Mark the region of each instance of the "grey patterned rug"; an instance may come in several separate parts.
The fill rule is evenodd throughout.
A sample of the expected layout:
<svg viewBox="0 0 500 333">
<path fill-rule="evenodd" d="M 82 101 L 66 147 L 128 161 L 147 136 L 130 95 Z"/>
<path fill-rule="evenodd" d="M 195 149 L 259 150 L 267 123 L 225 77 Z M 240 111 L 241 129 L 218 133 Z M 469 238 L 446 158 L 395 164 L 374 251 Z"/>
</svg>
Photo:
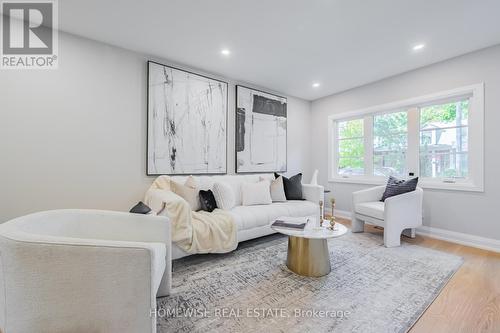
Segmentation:
<svg viewBox="0 0 500 333">
<path fill-rule="evenodd" d="M 437 296 L 454 273 L 463 264 L 460 257 L 406 243 L 397 248 L 384 248 L 381 237 L 367 233 L 359 234 L 348 234 L 342 237 L 329 240 L 332 272 L 325 277 L 313 278 L 299 276 L 288 270 L 285 264 L 287 245 L 287 238 L 278 234 L 251 241 L 241 243 L 237 250 L 229 254 L 193 256 L 174 261 L 173 272 L 173 292 L 171 296 L 158 299 L 158 332 L 318 332 L 407 332 Z"/>
</svg>

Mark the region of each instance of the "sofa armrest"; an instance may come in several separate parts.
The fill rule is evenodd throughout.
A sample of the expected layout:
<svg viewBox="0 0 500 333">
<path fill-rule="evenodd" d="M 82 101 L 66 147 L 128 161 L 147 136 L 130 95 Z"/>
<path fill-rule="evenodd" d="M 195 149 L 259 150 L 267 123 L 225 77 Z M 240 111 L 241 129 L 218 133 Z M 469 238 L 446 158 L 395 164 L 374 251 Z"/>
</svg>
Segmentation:
<svg viewBox="0 0 500 333">
<path fill-rule="evenodd" d="M 102 225 L 110 224 L 111 227 L 115 226 L 114 231 L 116 235 L 111 239 L 117 239 L 118 235 L 123 237 L 119 240 L 125 240 L 135 242 L 144 242 L 148 243 L 153 242 L 162 243 L 166 247 L 165 258 L 165 270 L 163 274 L 162 280 L 157 292 L 157 296 L 165 296 L 169 295 L 171 291 L 172 275 L 172 228 L 170 219 L 166 216 L 159 216 L 106 211 L 101 213 L 106 217 L 107 222 Z"/>
<path fill-rule="evenodd" d="M 319 200 L 324 202 L 324 187 L 320 185 L 304 184 L 302 184 L 302 190 L 303 198 L 308 201 L 310 201 L 316 204 L 319 204 Z"/>
<path fill-rule="evenodd" d="M 63 214 L 65 219 L 70 219 L 78 221 L 80 232 L 83 238 L 99 239 L 130 242 L 153 242 L 170 243 L 171 239 L 171 228 L 169 218 L 164 216 L 159 216 L 144 214 L 137 214 L 125 212 L 84 209 L 64 209 L 56 211 L 59 214 Z M 53 211 L 35 213 L 42 217 L 45 212 L 50 215 Z"/>
<path fill-rule="evenodd" d="M 354 210 L 356 204 L 364 202 L 369 202 L 380 201 L 385 190 L 386 186 L 382 185 L 383 186 L 378 186 L 371 188 L 354 192 L 352 194 L 352 199 L 353 205 L 352 209 Z"/>
<path fill-rule="evenodd" d="M 17 235 L 0 236 L 0 244 L 2 249 L 3 281 L 7 302 L 5 309 L 6 321 L 4 331 L 9 332 L 61 332 L 82 331 L 89 332 L 105 330 L 112 332 L 155 332 L 155 317 L 151 315 L 156 307 L 156 291 L 153 286 L 153 268 L 154 256 L 151 244 L 116 242 L 117 241 L 67 239 L 55 237 L 33 241 L 19 234 L 20 240 L 11 239 Z M 57 320 L 57 318 L 71 318 L 71 320 Z"/>
</svg>

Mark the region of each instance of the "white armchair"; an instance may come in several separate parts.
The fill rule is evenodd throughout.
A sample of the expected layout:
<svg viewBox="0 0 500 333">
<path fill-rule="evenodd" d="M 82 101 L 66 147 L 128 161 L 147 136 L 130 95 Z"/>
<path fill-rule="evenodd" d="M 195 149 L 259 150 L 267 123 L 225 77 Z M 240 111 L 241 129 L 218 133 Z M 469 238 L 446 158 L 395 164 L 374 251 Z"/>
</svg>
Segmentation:
<svg viewBox="0 0 500 333">
<path fill-rule="evenodd" d="M 166 217 L 94 210 L 58 210 L 37 213 L 18 218 L 0 225 L 0 331 L 11 333 L 24 332 L 156 332 L 156 296 L 168 296 L 171 286 L 171 260 L 170 223 Z"/>
<path fill-rule="evenodd" d="M 352 232 L 363 232 L 365 222 L 371 224 L 379 226 L 384 228 L 384 246 L 389 247 L 400 246 L 400 237 L 402 233 L 411 237 L 415 237 L 415 228 L 422 225 L 422 212 L 423 190 L 417 186 L 415 191 L 387 198 L 384 203 L 380 201 L 386 187 L 384 185 L 368 189 L 354 192 L 352 196 Z"/>
</svg>

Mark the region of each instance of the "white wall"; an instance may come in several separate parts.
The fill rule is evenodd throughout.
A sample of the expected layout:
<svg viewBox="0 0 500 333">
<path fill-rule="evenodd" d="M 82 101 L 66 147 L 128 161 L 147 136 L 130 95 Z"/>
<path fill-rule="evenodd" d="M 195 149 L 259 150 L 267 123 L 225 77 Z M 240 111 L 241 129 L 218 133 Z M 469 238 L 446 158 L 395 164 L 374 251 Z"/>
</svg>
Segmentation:
<svg viewBox="0 0 500 333">
<path fill-rule="evenodd" d="M 151 59 L 167 64 L 172 64 L 165 60 L 148 57 L 93 41 L 65 34 L 60 34 L 59 70 L 0 71 L 0 222 L 34 211 L 61 208 L 92 208 L 118 210 L 127 210 L 141 198 L 155 177 L 145 176 L 146 138 L 146 60 Z M 303 171 L 306 177 L 310 177 L 310 102 L 288 97 L 288 174 Z M 234 173 L 234 117 L 235 81 L 186 67 L 190 70 L 222 79 L 229 82 L 228 131 L 228 173 Z"/>
<path fill-rule="evenodd" d="M 323 184 L 327 184 L 327 116 L 333 114 L 360 109 L 477 83 L 485 82 L 485 193 L 479 193 L 433 190 L 425 190 L 424 199 L 424 225 L 490 238 L 500 239 L 500 226 L 498 215 L 498 207 L 500 203 L 500 178 L 498 174 L 500 167 L 500 153 L 499 149 L 500 137 L 500 46 L 496 46 L 387 79 L 361 87 L 314 101 L 312 105 L 313 146 L 312 167 L 320 168 L 320 179 Z M 337 209 L 351 211 L 351 192 L 366 187 L 362 185 L 331 183 L 327 186 L 332 190 L 332 194 L 337 200 Z"/>
</svg>

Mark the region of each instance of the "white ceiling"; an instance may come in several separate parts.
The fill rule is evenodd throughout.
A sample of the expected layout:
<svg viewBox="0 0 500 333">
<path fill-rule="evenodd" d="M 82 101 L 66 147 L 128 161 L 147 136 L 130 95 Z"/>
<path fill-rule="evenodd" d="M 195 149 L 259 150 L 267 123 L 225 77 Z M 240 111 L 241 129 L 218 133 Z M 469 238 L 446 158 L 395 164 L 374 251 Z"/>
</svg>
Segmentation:
<svg viewBox="0 0 500 333">
<path fill-rule="evenodd" d="M 166 59 L 237 80 L 250 83 L 282 93 L 311 100 L 489 46 L 500 43 L 500 0 L 254 0 L 151 0 L 147 1 L 129 0 L 60 0 L 59 5 L 60 29 L 82 36 Z M 425 42 L 427 48 L 417 53 L 412 51 L 412 45 Z M 221 48 L 228 48 L 233 53 L 227 58 L 220 54 Z M 312 82 L 321 82 L 320 88 L 312 88 Z"/>
</svg>

